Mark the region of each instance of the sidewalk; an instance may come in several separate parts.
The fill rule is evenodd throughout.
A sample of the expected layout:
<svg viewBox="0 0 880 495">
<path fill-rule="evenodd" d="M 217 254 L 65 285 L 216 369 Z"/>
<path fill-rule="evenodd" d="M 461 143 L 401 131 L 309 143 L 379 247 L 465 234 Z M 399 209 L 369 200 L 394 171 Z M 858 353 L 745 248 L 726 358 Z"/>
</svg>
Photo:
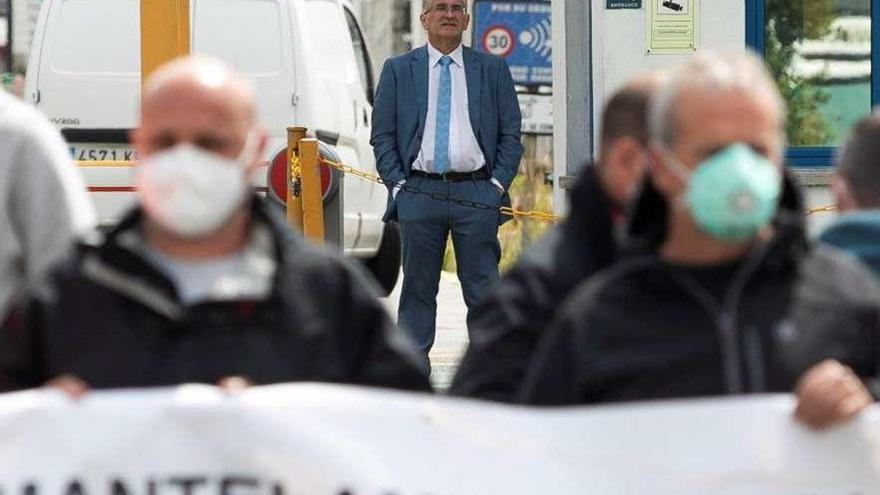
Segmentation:
<svg viewBox="0 0 880 495">
<path fill-rule="evenodd" d="M 466 307 L 463 300 L 460 284 L 455 275 L 444 271 L 441 276 L 440 286 L 437 299 L 438 303 L 437 331 L 435 343 L 430 354 L 432 365 L 432 373 L 431 380 L 437 391 L 445 391 L 450 385 L 456 369 L 468 343 L 466 324 Z M 395 321 L 400 293 L 400 280 L 397 286 L 390 296 L 382 299 Z"/>
</svg>

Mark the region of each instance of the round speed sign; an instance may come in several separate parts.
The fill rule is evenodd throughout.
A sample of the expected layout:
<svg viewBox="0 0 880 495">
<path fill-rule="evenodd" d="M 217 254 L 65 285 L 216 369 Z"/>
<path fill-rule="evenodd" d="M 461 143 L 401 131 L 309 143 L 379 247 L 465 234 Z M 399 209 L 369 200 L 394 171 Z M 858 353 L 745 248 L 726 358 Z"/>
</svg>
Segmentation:
<svg viewBox="0 0 880 495">
<path fill-rule="evenodd" d="M 504 26 L 493 26 L 485 31 L 482 42 L 485 51 L 498 56 L 505 57 L 510 54 L 514 47 L 514 38 L 512 32 Z"/>
</svg>

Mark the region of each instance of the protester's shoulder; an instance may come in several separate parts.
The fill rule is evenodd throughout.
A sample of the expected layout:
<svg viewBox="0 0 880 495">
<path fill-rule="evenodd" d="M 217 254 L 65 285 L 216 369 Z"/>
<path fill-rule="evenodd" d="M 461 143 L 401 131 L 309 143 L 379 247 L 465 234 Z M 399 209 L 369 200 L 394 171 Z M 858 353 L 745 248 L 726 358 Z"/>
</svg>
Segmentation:
<svg viewBox="0 0 880 495">
<path fill-rule="evenodd" d="M 54 141 L 58 139 L 58 132 L 37 109 L 28 105 L 7 93 L 0 91 L 0 131 L 5 136 L 35 142 L 41 142 L 47 140 Z"/>
<path fill-rule="evenodd" d="M 880 210 L 870 210 L 843 214 L 824 230 L 818 238 L 819 242 L 846 248 L 855 244 L 869 243 L 873 244 L 880 240 Z"/>
<path fill-rule="evenodd" d="M 338 297 L 346 294 L 350 297 L 378 296 L 378 288 L 375 282 L 370 279 L 361 267 L 337 250 L 307 242 L 299 234 L 288 229 L 276 229 L 275 234 L 280 239 L 278 244 L 283 251 L 282 255 L 284 276 L 296 286 L 307 291 L 313 297 L 318 298 L 328 296 Z"/>
<path fill-rule="evenodd" d="M 801 265 L 799 285 L 798 286 L 799 294 L 804 300 L 832 304 L 880 305 L 880 285 L 870 268 L 852 254 L 832 246 L 818 244 L 812 247 Z"/>
<path fill-rule="evenodd" d="M 513 267 L 508 272 L 508 274 L 531 273 L 535 272 L 540 273 L 544 273 L 551 272 L 556 263 L 557 259 L 556 255 L 561 243 L 564 241 L 564 228 L 560 225 L 555 225 L 546 231 L 543 235 L 524 251 Z"/>
<path fill-rule="evenodd" d="M 51 267 L 46 270 L 28 286 L 21 289 L 16 297 L 16 302 L 20 304 L 35 305 L 48 309 L 55 307 L 63 300 L 68 301 L 80 301 L 87 305 L 94 294 L 95 285 L 93 280 L 83 271 L 83 260 L 89 256 L 97 256 L 98 247 L 91 244 L 88 240 L 81 238 L 72 244 Z"/>
<path fill-rule="evenodd" d="M 569 217 L 561 223 L 550 228 L 547 232 L 525 251 L 508 274 L 515 276 L 528 275 L 539 278 L 552 278 L 579 279 L 591 274 L 595 270 L 592 267 L 596 238 L 588 236 L 575 225 L 583 219 Z"/>
</svg>

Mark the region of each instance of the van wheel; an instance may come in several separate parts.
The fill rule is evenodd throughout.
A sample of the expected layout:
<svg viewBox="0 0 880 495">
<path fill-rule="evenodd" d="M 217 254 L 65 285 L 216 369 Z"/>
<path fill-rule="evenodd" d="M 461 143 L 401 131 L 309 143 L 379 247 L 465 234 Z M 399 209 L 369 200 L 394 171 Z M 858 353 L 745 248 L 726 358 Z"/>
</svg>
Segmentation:
<svg viewBox="0 0 880 495">
<path fill-rule="evenodd" d="M 401 247 L 400 232 L 399 225 L 395 222 L 389 221 L 384 224 L 382 240 L 378 251 L 374 257 L 366 260 L 366 267 L 378 282 L 385 296 L 388 296 L 393 290 L 397 282 L 399 275 L 401 263 Z"/>
</svg>

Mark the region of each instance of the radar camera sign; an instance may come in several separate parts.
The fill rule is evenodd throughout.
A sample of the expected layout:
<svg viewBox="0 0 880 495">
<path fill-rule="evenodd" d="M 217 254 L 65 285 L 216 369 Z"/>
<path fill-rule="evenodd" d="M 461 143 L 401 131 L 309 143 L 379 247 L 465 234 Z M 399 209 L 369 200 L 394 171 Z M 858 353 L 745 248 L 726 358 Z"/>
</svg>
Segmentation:
<svg viewBox="0 0 880 495">
<path fill-rule="evenodd" d="M 515 83 L 528 86 L 552 85 L 552 64 L 551 13 L 551 2 L 477 1 L 474 7 L 474 35 L 473 46 L 478 50 L 503 57 L 508 63 Z"/>
</svg>

